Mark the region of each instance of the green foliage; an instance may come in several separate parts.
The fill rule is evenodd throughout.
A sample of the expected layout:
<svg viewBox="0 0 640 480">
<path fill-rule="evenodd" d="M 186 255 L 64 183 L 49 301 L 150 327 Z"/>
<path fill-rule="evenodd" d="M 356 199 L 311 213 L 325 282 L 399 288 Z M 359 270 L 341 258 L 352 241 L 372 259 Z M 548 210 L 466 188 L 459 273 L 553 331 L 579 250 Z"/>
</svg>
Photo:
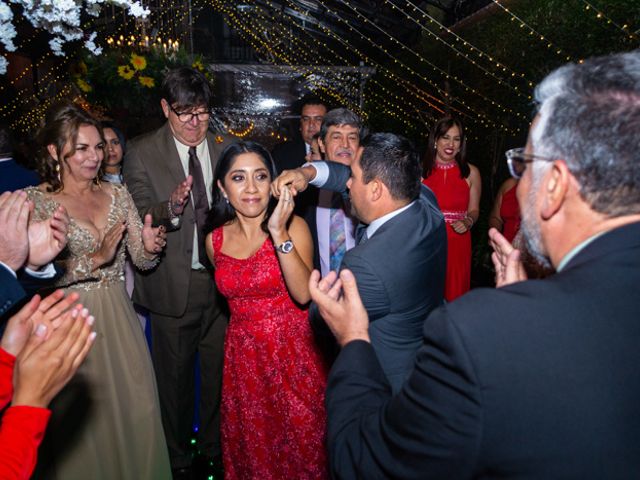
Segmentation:
<svg viewBox="0 0 640 480">
<path fill-rule="evenodd" d="M 160 90 L 163 77 L 168 70 L 181 66 L 192 66 L 204 72 L 200 56 L 192 61 L 184 49 L 168 53 L 159 48 L 152 48 L 146 51 L 138 51 L 130 49 L 110 49 L 98 56 L 89 54 L 73 65 L 70 73 L 76 85 L 91 105 L 96 109 L 105 111 L 108 115 L 117 117 L 128 116 L 142 118 L 159 111 Z"/>
</svg>

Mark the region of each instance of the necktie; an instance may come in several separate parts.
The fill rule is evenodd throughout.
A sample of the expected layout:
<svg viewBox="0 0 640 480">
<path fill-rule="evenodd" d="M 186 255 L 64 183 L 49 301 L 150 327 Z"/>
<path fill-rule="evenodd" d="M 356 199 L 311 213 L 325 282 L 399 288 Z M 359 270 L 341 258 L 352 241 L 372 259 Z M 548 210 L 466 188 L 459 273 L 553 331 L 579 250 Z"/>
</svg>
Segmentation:
<svg viewBox="0 0 640 480">
<path fill-rule="evenodd" d="M 209 210 L 209 205 L 206 192 L 206 187 L 201 166 L 197 156 L 195 147 L 189 147 L 189 173 L 193 178 L 193 182 L 191 190 L 194 203 L 194 209 L 198 236 L 199 256 L 200 263 L 204 265 L 208 265 L 208 260 L 206 256 L 206 252 L 204 246 L 204 230 Z"/>
<path fill-rule="evenodd" d="M 338 271 L 343 257 L 346 251 L 345 217 L 345 216 L 342 206 L 343 203 L 340 194 L 334 193 L 332 200 L 332 207 L 330 210 L 330 270 Z"/>
</svg>

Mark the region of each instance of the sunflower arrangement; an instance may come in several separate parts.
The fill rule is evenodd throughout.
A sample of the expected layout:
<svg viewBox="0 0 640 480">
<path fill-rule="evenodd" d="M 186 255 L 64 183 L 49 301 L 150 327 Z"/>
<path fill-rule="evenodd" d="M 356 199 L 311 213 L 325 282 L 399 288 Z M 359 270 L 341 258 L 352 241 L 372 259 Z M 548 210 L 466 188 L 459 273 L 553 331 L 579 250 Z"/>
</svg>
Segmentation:
<svg viewBox="0 0 640 480">
<path fill-rule="evenodd" d="M 211 82 L 212 79 L 205 68 L 201 57 L 192 58 L 182 49 L 168 53 L 160 49 L 151 49 L 144 51 L 121 49 L 110 49 L 99 56 L 87 55 L 71 67 L 70 76 L 80 92 L 91 105 L 116 117 L 131 116 L 139 118 L 149 116 L 150 112 L 157 112 L 160 98 L 160 86 L 165 73 L 170 69 L 180 66 L 190 66 L 203 72 Z"/>
</svg>

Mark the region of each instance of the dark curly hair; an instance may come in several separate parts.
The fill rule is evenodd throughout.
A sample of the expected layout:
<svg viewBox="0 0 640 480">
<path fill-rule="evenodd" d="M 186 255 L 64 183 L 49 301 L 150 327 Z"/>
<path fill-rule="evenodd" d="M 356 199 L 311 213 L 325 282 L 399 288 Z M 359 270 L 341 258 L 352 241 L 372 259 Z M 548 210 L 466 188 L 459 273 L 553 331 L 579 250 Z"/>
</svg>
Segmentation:
<svg viewBox="0 0 640 480">
<path fill-rule="evenodd" d="M 221 154 L 217 162 L 214 173 L 212 199 L 212 205 L 207 224 L 207 231 L 210 231 L 223 225 L 236 218 L 236 212 L 232 205 L 225 199 L 218 185 L 218 180 L 223 185 L 225 176 L 230 170 L 236 157 L 244 153 L 254 153 L 258 155 L 264 164 L 268 171 L 272 181 L 277 176 L 275 166 L 269 151 L 257 142 L 247 141 L 233 143 L 227 146 Z M 267 225 L 269 218 L 277 203 L 277 199 L 272 197 L 269 202 L 265 217 L 260 226 L 264 232 L 269 233 Z"/>
<path fill-rule="evenodd" d="M 461 120 L 455 117 L 449 116 L 445 116 L 438 121 L 431 130 L 428 141 L 427 148 L 423 161 L 423 177 L 426 178 L 431 174 L 436 162 L 436 144 L 437 140 L 446 134 L 448 130 L 454 126 L 458 127 L 460 134 L 460 147 L 459 152 L 455 155 L 455 160 L 460 170 L 461 178 L 467 178 L 470 173 L 470 168 L 466 159 L 466 138 L 463 125 Z"/>
<path fill-rule="evenodd" d="M 103 131 L 100 122 L 88 112 L 76 104 L 69 102 L 62 102 L 51 107 L 46 113 L 43 127 L 39 131 L 36 137 L 37 150 L 36 154 L 37 160 L 37 169 L 43 181 L 49 184 L 48 191 L 53 192 L 63 191 L 64 187 L 62 180 L 62 173 L 65 167 L 65 160 L 75 154 L 75 145 L 80 127 L 85 125 L 94 126 L 104 141 Z M 58 160 L 50 154 L 48 148 L 50 144 L 54 146 Z M 97 185 L 103 173 L 103 165 L 94 180 Z M 69 151 L 63 156 L 64 147 L 69 147 Z"/>
</svg>

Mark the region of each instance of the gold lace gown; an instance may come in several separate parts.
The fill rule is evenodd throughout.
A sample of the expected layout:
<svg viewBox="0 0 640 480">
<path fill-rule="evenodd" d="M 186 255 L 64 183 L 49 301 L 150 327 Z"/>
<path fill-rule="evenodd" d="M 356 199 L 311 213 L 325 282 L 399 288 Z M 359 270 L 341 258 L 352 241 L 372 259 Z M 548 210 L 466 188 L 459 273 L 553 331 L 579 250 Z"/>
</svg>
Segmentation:
<svg viewBox="0 0 640 480">
<path fill-rule="evenodd" d="M 153 268 L 158 261 L 145 259 L 141 239 L 142 224 L 128 191 L 121 185 L 111 185 L 112 190 L 107 229 L 125 219 L 128 229 L 112 263 L 93 271 L 88 255 L 97 250 L 97 240 L 71 217 L 68 235 L 68 245 L 58 259 L 67 272 L 57 282 L 56 286 L 80 293 L 80 301 L 94 315 L 97 338 L 89 355 L 72 380 L 51 404 L 52 415 L 35 477 L 62 480 L 89 479 L 96 480 L 171 479 L 171 473 L 168 454 L 161 422 L 158 396 L 152 364 L 141 326 L 125 289 L 124 278 L 125 248 L 134 263 L 141 270 Z M 26 190 L 35 204 L 33 221 L 49 218 L 58 205 L 47 193 L 31 188 Z"/>
</svg>

